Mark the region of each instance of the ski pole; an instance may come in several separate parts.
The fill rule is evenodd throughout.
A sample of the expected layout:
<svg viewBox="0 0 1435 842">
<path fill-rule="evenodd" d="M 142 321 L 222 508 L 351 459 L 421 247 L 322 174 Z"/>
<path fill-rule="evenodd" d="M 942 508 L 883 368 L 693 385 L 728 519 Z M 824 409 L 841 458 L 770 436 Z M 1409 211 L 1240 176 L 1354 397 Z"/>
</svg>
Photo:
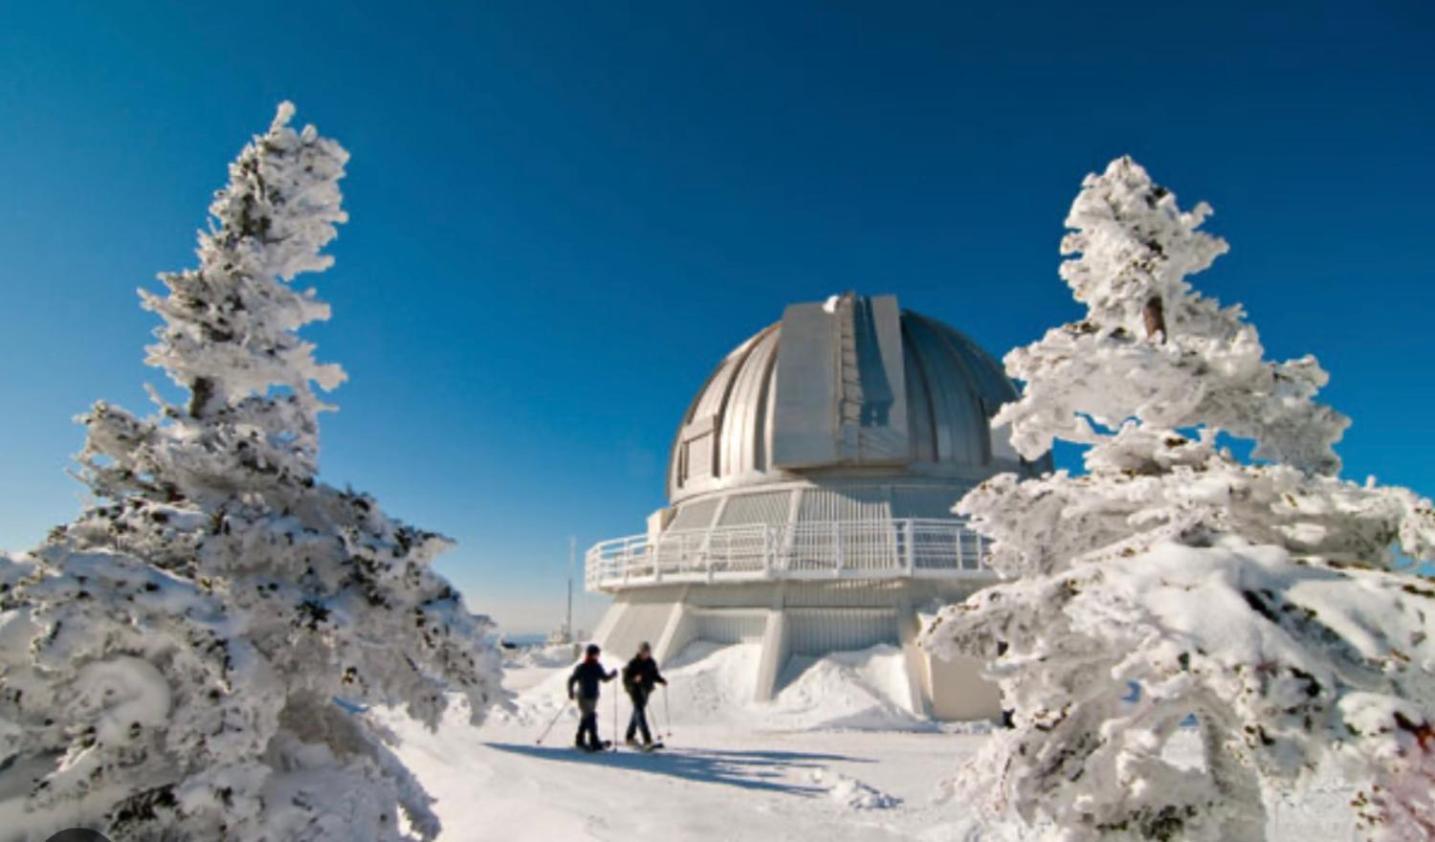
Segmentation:
<svg viewBox="0 0 1435 842">
<path fill-rule="evenodd" d="M 544 740 L 552 729 L 561 715 L 566 710 L 566 706 L 560 706 L 548 723 L 541 734 L 536 741 L 539 746 Z"/>
<path fill-rule="evenodd" d="M 664 707 L 665 717 L 667 724 L 667 737 L 670 738 L 673 736 L 672 731 L 671 717 L 669 699 L 668 688 L 664 683 L 663 688 Z"/>
<path fill-rule="evenodd" d="M 613 720 L 612 743 L 613 751 L 616 753 L 618 744 L 618 695 L 616 689 L 613 693 Z"/>
</svg>

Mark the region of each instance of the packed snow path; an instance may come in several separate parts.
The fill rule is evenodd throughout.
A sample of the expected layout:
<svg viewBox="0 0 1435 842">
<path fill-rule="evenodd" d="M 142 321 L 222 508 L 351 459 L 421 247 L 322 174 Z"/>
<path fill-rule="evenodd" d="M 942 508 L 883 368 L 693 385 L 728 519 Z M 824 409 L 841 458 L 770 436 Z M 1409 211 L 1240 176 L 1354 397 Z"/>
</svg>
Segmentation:
<svg viewBox="0 0 1435 842">
<path fill-rule="evenodd" d="M 518 694 L 514 713 L 492 715 L 480 729 L 471 728 L 462 710 L 450 710 L 438 732 L 430 732 L 394 713 L 380 713 L 403 739 L 398 752 L 437 801 L 434 807 L 444 824 L 443 840 L 622 840 L 822 840 L 891 840 L 1005 842 L 1020 838 L 973 821 L 966 806 L 950 801 L 942 784 L 986 737 L 981 733 L 950 733 L 917 723 L 883 695 L 882 649 L 807 665 L 773 704 L 756 706 L 717 696 L 743 692 L 739 677 L 752 653 L 730 646 L 724 650 L 687 653 L 670 668 L 673 733 L 668 748 L 648 755 L 629 749 L 590 755 L 571 748 L 576 719 L 567 705 L 542 746 L 534 742 L 565 699 L 562 685 L 569 668 L 540 660 L 538 666 L 510 665 L 505 683 Z M 1268 837 L 1274 840 L 1353 840 L 1344 806 L 1347 796 L 1332 785 L 1277 810 Z M 605 739 L 614 735 L 612 704 L 616 683 L 605 687 L 599 727 Z M 877 729 L 885 717 L 891 723 L 883 730 L 832 730 L 826 722 L 864 722 Z M 650 708 L 656 736 L 669 731 L 660 696 Z M 620 728 L 627 721 L 627 699 L 619 699 Z M 843 690 L 835 687 L 838 676 L 849 683 Z"/>
<path fill-rule="evenodd" d="M 940 780 L 949 775 L 955 758 L 973 749 L 981 738 L 963 735 L 878 733 L 749 733 L 722 726 L 685 726 L 676 733 L 673 747 L 649 754 L 628 750 L 589 754 L 571 748 L 571 727 L 564 721 L 541 747 L 533 742 L 542 725 L 511 720 L 464 734 L 458 721 L 434 734 L 408 729 L 401 753 L 436 798 L 447 839 L 560 840 L 872 840 L 911 839 L 951 823 L 961 813 L 934 802 Z M 954 838 L 951 828 L 929 838 Z"/>
</svg>

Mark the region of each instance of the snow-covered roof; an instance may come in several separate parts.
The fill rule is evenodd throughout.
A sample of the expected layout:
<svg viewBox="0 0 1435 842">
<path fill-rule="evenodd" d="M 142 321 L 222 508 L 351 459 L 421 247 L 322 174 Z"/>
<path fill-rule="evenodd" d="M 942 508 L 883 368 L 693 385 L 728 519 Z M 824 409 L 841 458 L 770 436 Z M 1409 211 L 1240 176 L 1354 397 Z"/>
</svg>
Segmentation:
<svg viewBox="0 0 1435 842">
<path fill-rule="evenodd" d="M 717 366 L 682 417 L 669 463 L 668 490 L 672 503 L 709 491 L 793 480 L 794 476 L 917 475 L 979 480 L 999 470 L 1018 469 L 1021 463 L 1002 435 L 994 438 L 988 422 L 1000 405 L 1018 396 L 999 364 L 965 335 L 944 323 L 898 307 L 895 296 L 860 296 L 850 293 L 824 301 L 789 305 L 781 319 L 742 343 Z"/>
</svg>

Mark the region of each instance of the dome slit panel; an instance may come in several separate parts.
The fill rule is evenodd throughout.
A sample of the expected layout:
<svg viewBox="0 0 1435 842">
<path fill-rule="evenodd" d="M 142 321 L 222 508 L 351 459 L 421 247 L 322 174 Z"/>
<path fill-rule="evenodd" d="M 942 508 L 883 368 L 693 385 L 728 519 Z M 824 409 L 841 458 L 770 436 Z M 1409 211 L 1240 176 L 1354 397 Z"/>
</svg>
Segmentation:
<svg viewBox="0 0 1435 842">
<path fill-rule="evenodd" d="M 847 297 L 850 306 L 838 307 L 839 331 L 842 337 L 838 408 L 841 421 L 841 461 L 853 464 L 903 465 L 910 460 L 908 408 L 900 312 L 895 297 L 889 296 Z"/>
<path fill-rule="evenodd" d="M 939 460 L 936 433 L 937 427 L 929 394 L 930 386 L 920 358 L 915 351 L 916 344 L 912 338 L 906 317 L 904 318 L 902 328 L 904 363 L 906 373 L 909 408 L 909 422 L 913 461 L 920 462 L 935 462 Z"/>
</svg>

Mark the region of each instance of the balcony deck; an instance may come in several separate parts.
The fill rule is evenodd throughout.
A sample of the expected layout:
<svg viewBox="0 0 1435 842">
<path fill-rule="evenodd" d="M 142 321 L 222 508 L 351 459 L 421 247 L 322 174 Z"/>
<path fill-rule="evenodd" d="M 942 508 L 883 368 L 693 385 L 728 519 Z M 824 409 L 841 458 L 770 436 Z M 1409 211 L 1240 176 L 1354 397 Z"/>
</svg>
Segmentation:
<svg viewBox="0 0 1435 842">
<path fill-rule="evenodd" d="M 967 527 L 964 521 L 948 519 L 895 519 L 875 521 L 804 522 L 779 526 L 754 525 L 722 526 L 689 530 L 668 530 L 655 541 L 642 534 L 594 544 L 585 554 L 585 581 L 588 591 L 614 592 L 629 588 L 669 584 L 715 582 L 874 580 L 929 578 L 991 580 L 997 578 L 983 563 L 988 541 Z"/>
</svg>

